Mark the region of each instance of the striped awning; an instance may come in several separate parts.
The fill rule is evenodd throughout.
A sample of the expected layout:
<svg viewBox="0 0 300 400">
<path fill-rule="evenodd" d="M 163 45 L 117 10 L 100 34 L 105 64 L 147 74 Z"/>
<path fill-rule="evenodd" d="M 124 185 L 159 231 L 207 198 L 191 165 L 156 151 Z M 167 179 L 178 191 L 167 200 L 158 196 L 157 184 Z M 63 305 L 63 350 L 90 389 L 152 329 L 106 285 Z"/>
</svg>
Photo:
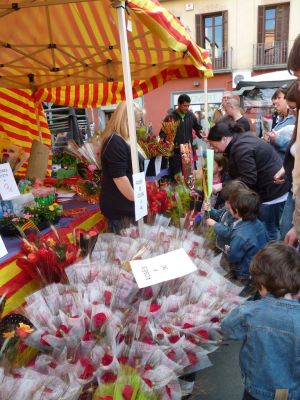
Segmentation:
<svg viewBox="0 0 300 400">
<path fill-rule="evenodd" d="M 42 142 L 50 148 L 51 148 L 51 135 L 45 114 L 41 104 L 36 104 L 30 90 L 10 89 L 2 88 L 0 90 L 0 141 L 1 139 L 1 135 L 7 134 L 11 141 L 15 144 L 21 147 L 29 154 L 30 154 L 33 139 L 34 140 L 40 140 L 42 137 Z M 27 168 L 27 161 L 18 172 L 19 177 L 25 175 Z M 48 164 L 49 168 L 51 165 L 51 161 L 49 158 Z"/>
<path fill-rule="evenodd" d="M 0 1 L 0 87 L 30 89 L 34 91 L 39 89 L 37 99 L 60 97 L 57 91 L 53 92 L 49 88 L 62 88 L 61 93 L 65 91 L 66 97 L 75 90 L 74 85 L 98 84 L 98 88 L 90 87 L 92 91 L 85 91 L 88 101 L 84 99 L 83 104 L 99 104 L 106 104 L 111 101 L 108 96 L 122 98 L 123 82 L 122 66 L 116 8 L 126 4 L 130 65 L 135 91 L 141 95 L 159 86 L 168 80 L 201 75 L 212 76 L 211 62 L 207 51 L 199 48 L 192 40 L 180 21 L 160 5 L 157 0 L 134 0 L 130 1 L 108 0 L 95 1 L 75 0 L 40 0 L 34 1 L 22 0 L 18 2 L 12 1 Z"/>
</svg>

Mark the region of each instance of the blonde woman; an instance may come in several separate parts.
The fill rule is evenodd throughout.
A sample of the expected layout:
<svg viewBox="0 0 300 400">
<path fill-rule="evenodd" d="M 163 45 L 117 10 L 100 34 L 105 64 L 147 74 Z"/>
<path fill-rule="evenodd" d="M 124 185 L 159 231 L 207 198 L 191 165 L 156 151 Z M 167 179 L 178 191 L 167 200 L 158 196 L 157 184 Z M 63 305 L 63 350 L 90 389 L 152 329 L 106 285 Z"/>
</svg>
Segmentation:
<svg viewBox="0 0 300 400">
<path fill-rule="evenodd" d="M 122 102 L 118 106 L 114 112 L 103 134 L 101 142 L 101 150 L 100 154 L 103 176 L 102 186 L 100 200 L 100 207 L 101 211 L 108 220 L 109 231 L 119 234 L 121 229 L 129 225 L 129 223 L 134 221 L 134 195 L 132 183 L 132 165 L 129 138 L 129 133 L 126 103 Z M 142 117 L 142 110 L 135 104 L 135 115 L 137 123 Z M 139 154 L 139 162 L 144 161 Z"/>
</svg>

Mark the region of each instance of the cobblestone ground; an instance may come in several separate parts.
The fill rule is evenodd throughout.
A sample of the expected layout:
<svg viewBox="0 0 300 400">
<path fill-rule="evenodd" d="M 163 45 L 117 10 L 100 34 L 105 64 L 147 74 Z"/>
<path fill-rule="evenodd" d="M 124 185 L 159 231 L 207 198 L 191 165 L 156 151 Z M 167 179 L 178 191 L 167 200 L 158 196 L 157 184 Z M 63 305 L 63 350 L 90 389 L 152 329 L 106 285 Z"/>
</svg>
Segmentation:
<svg viewBox="0 0 300 400">
<path fill-rule="evenodd" d="M 238 358 L 241 342 L 229 341 L 223 344 L 217 351 L 209 355 L 209 357 L 213 365 L 212 367 L 203 370 L 197 373 L 196 381 L 194 387 L 193 393 L 189 400 L 242 400 L 243 388 L 240 372 Z"/>
</svg>

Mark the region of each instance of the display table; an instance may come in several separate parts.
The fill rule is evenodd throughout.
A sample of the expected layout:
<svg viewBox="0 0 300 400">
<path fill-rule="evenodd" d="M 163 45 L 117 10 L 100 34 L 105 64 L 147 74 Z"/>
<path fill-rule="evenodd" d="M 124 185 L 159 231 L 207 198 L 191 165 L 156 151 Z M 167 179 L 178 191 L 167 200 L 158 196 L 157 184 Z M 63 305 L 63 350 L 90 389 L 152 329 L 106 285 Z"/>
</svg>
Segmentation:
<svg viewBox="0 0 300 400">
<path fill-rule="evenodd" d="M 25 297 L 39 288 L 39 283 L 31 278 L 17 266 L 17 260 L 22 254 L 20 250 L 20 238 L 16 237 L 8 237 L 2 236 L 3 240 L 8 251 L 8 255 L 0 259 L 0 295 L 5 294 L 7 299 L 3 315 L 4 316 L 15 310 L 23 304 Z M 106 227 L 106 222 L 104 216 L 100 213 L 98 205 L 91 205 L 76 196 L 75 198 L 67 202 L 62 203 L 64 210 L 69 210 L 84 209 L 77 215 L 70 217 L 62 217 L 56 226 L 59 231 L 63 230 L 71 235 L 75 228 L 79 228 L 87 230 L 95 228 L 100 232 L 104 231 Z M 42 235 L 50 234 L 50 227 L 42 231 Z"/>
</svg>

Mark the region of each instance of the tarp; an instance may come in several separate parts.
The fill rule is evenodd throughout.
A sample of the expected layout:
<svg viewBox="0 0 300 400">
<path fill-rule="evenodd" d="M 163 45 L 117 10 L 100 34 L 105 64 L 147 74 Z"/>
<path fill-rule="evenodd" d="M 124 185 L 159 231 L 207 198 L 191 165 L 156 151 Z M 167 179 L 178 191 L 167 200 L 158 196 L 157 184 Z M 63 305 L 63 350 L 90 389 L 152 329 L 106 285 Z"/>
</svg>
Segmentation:
<svg viewBox="0 0 300 400">
<path fill-rule="evenodd" d="M 0 87 L 10 87 L 29 88 L 33 90 L 43 89 L 37 93 L 37 99 L 44 100 L 46 96 L 58 104 L 65 104 L 72 103 L 72 98 L 80 98 L 84 105 L 94 106 L 123 100 L 123 79 L 116 10 L 111 3 L 126 3 L 108 0 L 94 1 L 83 1 L 43 0 L 41 1 L 21 1 L 17 3 L 10 1 L 2 1 L 0 7 L 0 36 L 1 40 Z M 212 76 L 212 66 L 206 50 L 201 49 L 192 41 L 190 36 L 180 21 L 160 5 L 157 0 L 134 0 L 126 2 L 129 50 L 131 74 L 137 96 L 141 95 L 159 86 L 168 80 L 201 75 Z M 83 89 L 72 85 L 98 83 L 97 87 L 93 86 Z M 54 92 L 48 88 L 58 88 Z"/>
<path fill-rule="evenodd" d="M 257 75 L 247 79 L 239 81 L 236 88 L 238 90 L 242 88 L 248 87 L 255 88 L 278 88 L 291 83 L 296 77 L 292 75 L 286 70 L 281 70 L 283 71 L 279 71 L 263 74 Z"/>
<path fill-rule="evenodd" d="M 51 136 L 46 118 L 41 104 L 36 105 L 32 95 L 31 90 L 10 89 L 2 88 L 0 91 L 0 140 L 1 138 L 1 133 L 5 132 L 14 144 L 15 144 L 24 148 L 25 152 L 30 153 L 32 143 L 33 139 L 40 140 L 40 134 L 45 145 L 51 147 Z M 27 168 L 27 161 L 18 172 L 20 176 L 25 175 Z M 39 127 L 38 125 L 36 113 L 38 113 Z M 49 160 L 48 164 L 50 169 L 51 160 Z"/>
<path fill-rule="evenodd" d="M 0 122 L 6 132 L 18 135 L 16 139 L 25 144 L 26 150 L 31 148 L 26 146 L 39 131 L 38 125 L 34 118 L 32 111 L 35 103 L 41 117 L 42 128 L 41 132 L 47 145 L 51 134 L 44 124 L 45 118 L 38 103 L 45 101 L 72 107 L 94 107 L 117 103 L 125 99 L 121 55 L 116 10 L 113 6 L 125 5 L 124 1 L 106 0 L 96 1 L 74 0 L 51 0 L 29 1 L 24 0 L 17 3 L 12 1 L 2 1 L 0 5 L 0 45 L 2 46 L 0 55 L 0 114 L 5 108 L 5 116 L 0 116 Z M 144 95 L 150 91 L 159 87 L 169 80 L 203 75 L 212 77 L 212 66 L 206 50 L 201 49 L 192 41 L 190 36 L 180 21 L 160 5 L 157 0 L 135 0 L 126 2 L 130 66 L 134 98 Z M 8 94 L 10 112 L 2 102 Z M 29 119 L 26 111 L 21 111 L 23 101 L 25 110 L 29 108 L 31 113 Z M 19 126 L 16 122 L 16 112 L 19 112 Z M 13 106 L 15 97 L 17 106 Z"/>
</svg>

